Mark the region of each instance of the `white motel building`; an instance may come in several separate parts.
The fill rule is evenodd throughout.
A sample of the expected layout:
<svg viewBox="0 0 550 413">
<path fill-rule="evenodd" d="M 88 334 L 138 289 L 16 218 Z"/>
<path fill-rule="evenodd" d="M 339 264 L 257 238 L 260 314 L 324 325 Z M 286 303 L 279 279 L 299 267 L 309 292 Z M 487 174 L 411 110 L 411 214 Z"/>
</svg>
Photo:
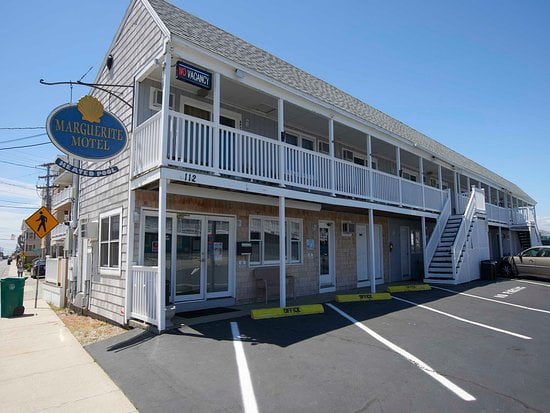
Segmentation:
<svg viewBox="0 0 550 413">
<path fill-rule="evenodd" d="M 161 330 L 166 329 L 166 306 L 182 311 L 235 305 L 265 300 L 266 295 L 284 307 L 286 299 L 365 287 L 375 291 L 377 284 L 421 280 L 432 283 L 458 284 L 480 278 L 480 260 L 497 258 L 540 243 L 535 217 L 535 201 L 515 184 L 410 127 L 312 75 L 162 0 L 132 0 L 107 52 L 95 82 L 110 85 L 134 85 L 134 89 L 110 87 L 131 105 L 97 89 L 91 92 L 106 108 L 124 122 L 130 134 L 126 150 L 112 161 L 81 164 L 84 169 L 104 169 L 116 164 L 120 172 L 101 178 L 81 177 L 79 183 L 77 259 L 73 264 L 70 295 L 73 303 L 119 324 L 138 319 Z"/>
</svg>

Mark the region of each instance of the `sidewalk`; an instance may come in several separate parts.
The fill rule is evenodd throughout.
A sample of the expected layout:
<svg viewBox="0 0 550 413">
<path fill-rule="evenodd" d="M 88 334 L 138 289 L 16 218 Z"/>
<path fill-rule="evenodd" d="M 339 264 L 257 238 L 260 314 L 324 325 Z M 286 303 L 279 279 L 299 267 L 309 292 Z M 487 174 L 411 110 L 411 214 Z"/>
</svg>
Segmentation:
<svg viewBox="0 0 550 413">
<path fill-rule="evenodd" d="M 28 278 L 26 282 L 24 300 L 25 312 L 24 316 L 13 318 L 0 318 L 0 396 L 2 412 L 73 412 L 77 411 L 90 412 L 133 412 L 138 411 L 117 386 L 86 352 L 45 301 L 39 298 L 36 310 L 34 306 L 34 299 L 36 280 Z M 9 276 L 17 276 L 16 267 L 13 262 L 9 269 Z"/>
</svg>

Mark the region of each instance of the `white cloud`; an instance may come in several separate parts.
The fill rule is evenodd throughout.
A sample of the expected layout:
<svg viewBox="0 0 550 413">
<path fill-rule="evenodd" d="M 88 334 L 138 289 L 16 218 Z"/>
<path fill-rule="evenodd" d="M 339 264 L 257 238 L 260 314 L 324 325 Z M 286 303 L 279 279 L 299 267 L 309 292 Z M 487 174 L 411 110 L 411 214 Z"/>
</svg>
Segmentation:
<svg viewBox="0 0 550 413">
<path fill-rule="evenodd" d="M 546 216 L 548 217 L 537 217 L 537 223 L 540 230 L 550 231 L 550 216 Z"/>
</svg>

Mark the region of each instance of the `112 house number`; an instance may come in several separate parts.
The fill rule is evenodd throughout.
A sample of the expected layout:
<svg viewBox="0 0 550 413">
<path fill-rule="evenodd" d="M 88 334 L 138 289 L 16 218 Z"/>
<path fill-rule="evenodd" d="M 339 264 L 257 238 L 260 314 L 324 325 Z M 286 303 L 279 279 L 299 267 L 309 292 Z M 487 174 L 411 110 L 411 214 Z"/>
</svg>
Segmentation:
<svg viewBox="0 0 550 413">
<path fill-rule="evenodd" d="M 193 183 L 197 182 L 196 181 L 197 175 L 195 174 L 185 172 L 183 175 L 183 179 L 181 180 Z"/>
</svg>

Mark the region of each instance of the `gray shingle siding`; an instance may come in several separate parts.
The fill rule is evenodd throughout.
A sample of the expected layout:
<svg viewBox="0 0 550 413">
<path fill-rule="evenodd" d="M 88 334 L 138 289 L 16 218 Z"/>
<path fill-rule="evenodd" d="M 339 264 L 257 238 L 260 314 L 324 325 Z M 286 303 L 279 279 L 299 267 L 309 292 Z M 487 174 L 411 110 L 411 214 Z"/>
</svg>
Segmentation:
<svg viewBox="0 0 550 413">
<path fill-rule="evenodd" d="M 163 0 L 148 0 L 153 8 L 172 35 L 179 37 L 207 50 L 246 67 L 281 83 L 345 111 L 389 132 L 409 141 L 458 167 L 469 170 L 488 179 L 509 190 L 516 196 L 533 203 L 535 202 L 532 198 L 516 185 L 484 167 L 401 122 L 314 76 L 239 38 L 216 27 L 190 14 Z"/>
</svg>

